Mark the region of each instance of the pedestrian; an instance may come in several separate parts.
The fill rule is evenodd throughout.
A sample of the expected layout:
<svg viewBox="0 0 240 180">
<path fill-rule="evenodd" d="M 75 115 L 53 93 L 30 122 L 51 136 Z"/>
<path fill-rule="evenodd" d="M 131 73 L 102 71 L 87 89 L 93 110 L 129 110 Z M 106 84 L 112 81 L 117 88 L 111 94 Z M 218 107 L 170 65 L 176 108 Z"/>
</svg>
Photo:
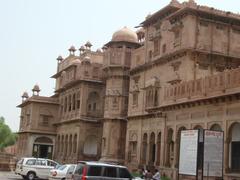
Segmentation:
<svg viewBox="0 0 240 180">
<path fill-rule="evenodd" d="M 141 178 L 144 179 L 146 178 L 147 170 L 146 171 L 143 167 L 141 170 Z"/>
<path fill-rule="evenodd" d="M 148 168 L 147 171 L 146 175 L 145 180 L 152 180 L 152 174 L 150 170 Z"/>
<path fill-rule="evenodd" d="M 154 180 L 160 180 L 161 178 L 159 171 L 156 169 L 155 168 L 155 173 L 152 178 Z"/>
</svg>

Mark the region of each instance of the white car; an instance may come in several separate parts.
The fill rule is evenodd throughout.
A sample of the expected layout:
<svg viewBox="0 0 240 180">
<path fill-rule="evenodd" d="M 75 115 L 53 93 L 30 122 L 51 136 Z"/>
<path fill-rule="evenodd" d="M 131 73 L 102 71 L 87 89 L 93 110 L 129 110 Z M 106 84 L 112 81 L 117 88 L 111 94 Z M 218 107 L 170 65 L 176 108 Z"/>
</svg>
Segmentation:
<svg viewBox="0 0 240 180">
<path fill-rule="evenodd" d="M 64 164 L 66 165 L 62 165 L 55 169 L 50 170 L 50 174 L 48 179 L 51 180 L 63 180 L 67 179 L 66 177 L 67 175 L 71 175 L 73 172 L 76 166 L 75 164 Z"/>
<path fill-rule="evenodd" d="M 35 158 L 31 157 L 33 158 L 23 158 L 19 161 L 17 163 L 15 173 L 21 175 L 23 178 L 24 179 L 32 180 L 36 178 L 45 179 L 47 179 L 49 175 L 51 169 L 53 169 L 59 164 L 53 160 L 40 158 Z"/>
</svg>

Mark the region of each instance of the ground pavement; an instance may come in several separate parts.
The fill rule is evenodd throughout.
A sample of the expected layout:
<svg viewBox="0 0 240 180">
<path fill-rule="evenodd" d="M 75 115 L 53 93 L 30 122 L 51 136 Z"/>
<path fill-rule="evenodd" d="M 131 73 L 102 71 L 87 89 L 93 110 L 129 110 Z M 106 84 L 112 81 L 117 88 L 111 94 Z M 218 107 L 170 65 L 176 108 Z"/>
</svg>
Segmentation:
<svg viewBox="0 0 240 180">
<path fill-rule="evenodd" d="M 9 171 L 0 171 L 0 180 L 22 180 L 21 176 L 17 175 L 13 172 Z"/>
</svg>

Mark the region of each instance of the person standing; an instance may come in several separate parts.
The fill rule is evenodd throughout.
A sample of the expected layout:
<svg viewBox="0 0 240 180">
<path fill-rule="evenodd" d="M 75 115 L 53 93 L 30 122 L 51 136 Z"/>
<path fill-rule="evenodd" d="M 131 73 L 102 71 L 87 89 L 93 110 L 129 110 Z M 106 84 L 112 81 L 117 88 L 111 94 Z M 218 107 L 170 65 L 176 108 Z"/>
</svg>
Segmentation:
<svg viewBox="0 0 240 180">
<path fill-rule="evenodd" d="M 155 173 L 152 178 L 154 180 L 160 180 L 161 179 L 159 171 L 156 169 L 155 168 Z"/>
</svg>

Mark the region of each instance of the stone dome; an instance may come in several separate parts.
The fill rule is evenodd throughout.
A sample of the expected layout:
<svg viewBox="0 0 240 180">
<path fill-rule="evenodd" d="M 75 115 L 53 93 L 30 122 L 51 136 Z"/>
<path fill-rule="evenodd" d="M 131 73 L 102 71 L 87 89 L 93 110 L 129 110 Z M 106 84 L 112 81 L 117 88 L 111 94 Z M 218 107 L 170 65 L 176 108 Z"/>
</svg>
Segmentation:
<svg viewBox="0 0 240 180">
<path fill-rule="evenodd" d="M 22 96 L 22 98 L 29 98 L 28 93 L 25 91 Z"/>
<path fill-rule="evenodd" d="M 32 90 L 33 91 L 39 92 L 40 90 L 40 88 L 38 84 L 34 85 L 34 86 Z"/>
<path fill-rule="evenodd" d="M 138 43 L 138 41 L 137 34 L 133 31 L 130 29 L 126 27 L 123 28 L 117 31 L 113 34 L 112 39 L 111 41 L 113 42 L 117 42 L 122 41 L 129 42 Z"/>
</svg>

